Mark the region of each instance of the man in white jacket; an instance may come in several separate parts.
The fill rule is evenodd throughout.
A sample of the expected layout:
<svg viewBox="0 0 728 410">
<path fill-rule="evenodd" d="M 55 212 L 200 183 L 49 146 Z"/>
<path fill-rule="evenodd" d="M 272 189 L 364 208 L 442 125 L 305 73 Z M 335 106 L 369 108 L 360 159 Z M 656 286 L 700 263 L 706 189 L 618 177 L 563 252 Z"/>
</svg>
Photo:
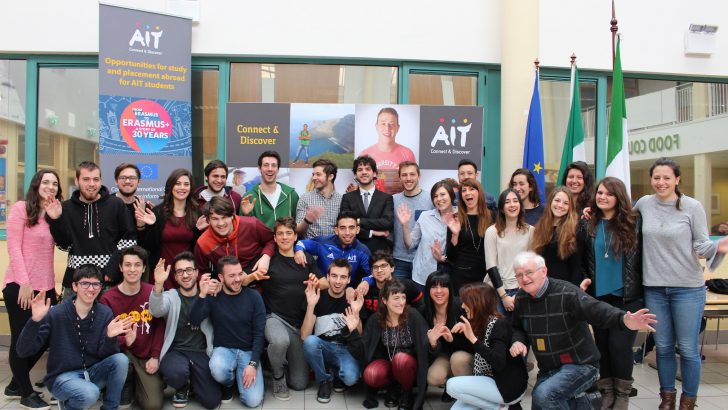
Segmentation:
<svg viewBox="0 0 728 410">
<path fill-rule="evenodd" d="M 197 282 L 198 271 L 195 266 L 194 255 L 186 250 L 176 256 L 172 264 L 165 269 L 165 259 L 160 259 L 154 271 L 154 289 L 149 298 L 149 308 L 152 316 L 165 319 L 166 324 L 163 344 L 160 357 L 160 372 L 166 384 L 176 389 L 172 405 L 178 409 L 186 406 L 191 388 L 200 404 L 207 409 L 217 408 L 221 401 L 221 387 L 212 377 L 209 367 L 209 357 L 212 351 L 213 330 L 210 322 L 206 319 L 199 326 L 192 326 L 189 320 L 190 307 L 199 293 Z M 169 274 L 172 267 L 179 288 L 164 291 L 163 285 Z"/>
</svg>

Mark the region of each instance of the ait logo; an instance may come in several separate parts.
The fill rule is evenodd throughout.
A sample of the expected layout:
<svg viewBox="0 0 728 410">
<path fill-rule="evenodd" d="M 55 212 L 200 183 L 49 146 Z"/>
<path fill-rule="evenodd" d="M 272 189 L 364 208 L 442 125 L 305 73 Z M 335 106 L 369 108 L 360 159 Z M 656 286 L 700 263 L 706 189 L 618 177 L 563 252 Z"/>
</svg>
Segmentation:
<svg viewBox="0 0 728 410">
<path fill-rule="evenodd" d="M 164 31 L 158 25 L 154 26 L 148 24 L 144 25 L 138 22 L 135 25 L 135 29 L 129 41 L 129 47 L 143 47 L 144 49 L 157 50 L 159 49 L 159 43 Z"/>
<path fill-rule="evenodd" d="M 440 124 L 437 129 L 434 136 L 431 141 L 431 147 L 433 148 L 437 146 L 440 141 L 447 146 L 454 147 L 458 145 L 463 148 L 466 147 L 467 139 L 467 135 L 473 125 L 467 117 L 459 121 L 455 118 L 450 119 L 449 123 L 449 133 L 445 130 L 448 125 L 446 119 L 442 117 L 438 119 Z"/>
</svg>

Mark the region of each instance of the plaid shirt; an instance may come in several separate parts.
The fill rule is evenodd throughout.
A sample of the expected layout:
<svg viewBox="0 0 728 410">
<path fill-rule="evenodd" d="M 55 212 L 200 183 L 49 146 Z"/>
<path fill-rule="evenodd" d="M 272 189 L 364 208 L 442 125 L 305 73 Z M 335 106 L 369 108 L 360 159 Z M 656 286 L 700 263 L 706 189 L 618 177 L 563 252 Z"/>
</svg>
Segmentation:
<svg viewBox="0 0 728 410">
<path fill-rule="evenodd" d="M 333 192 L 330 198 L 326 198 L 318 189 L 314 190 L 305 194 L 300 197 L 296 210 L 296 223 L 300 224 L 303 220 L 309 207 L 320 207 L 324 209 L 321 215 L 313 224 L 309 225 L 304 239 L 309 239 L 323 235 L 335 234 L 333 229 L 336 224 L 336 220 L 339 213 L 342 197 L 341 193 Z"/>
</svg>

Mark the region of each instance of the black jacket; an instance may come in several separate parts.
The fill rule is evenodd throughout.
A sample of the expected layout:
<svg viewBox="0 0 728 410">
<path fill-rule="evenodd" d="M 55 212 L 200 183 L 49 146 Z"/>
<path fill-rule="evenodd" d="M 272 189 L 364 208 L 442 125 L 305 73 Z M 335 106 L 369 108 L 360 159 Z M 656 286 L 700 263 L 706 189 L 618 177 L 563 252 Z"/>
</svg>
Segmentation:
<svg viewBox="0 0 728 410">
<path fill-rule="evenodd" d="M 70 287 L 74 270 L 84 264 L 93 264 L 102 269 L 104 275 L 110 279 L 109 283 L 114 284 L 121 281 L 121 273 L 119 269 L 119 250 L 136 244 L 136 229 L 125 204 L 121 199 L 111 195 L 106 187 L 101 186 L 99 199 L 92 203 L 86 203 L 80 200 L 80 192 L 76 189 L 70 198 L 62 203 L 62 214 L 58 219 L 54 220 L 46 216 L 53 239 L 59 248 L 69 252 L 68 263 L 63 280 L 63 286 Z"/>
<path fill-rule="evenodd" d="M 407 326 L 413 338 L 414 350 L 413 354 L 417 362 L 417 368 L 416 385 L 419 389 L 414 401 L 413 409 L 421 409 L 423 404 L 427 387 L 427 372 L 429 367 L 428 352 L 427 326 L 421 315 L 413 309 L 408 310 Z M 379 323 L 379 311 L 368 318 L 363 334 L 359 353 L 361 369 L 365 369 L 367 365 L 377 358 L 383 358 L 381 352 L 381 339 L 382 329 Z"/>
<path fill-rule="evenodd" d="M 156 217 L 156 222 L 152 225 L 147 225 L 144 229 L 137 231 L 138 240 L 139 244 L 149 252 L 148 268 L 150 284 L 154 282 L 153 272 L 161 256 L 161 252 L 164 245 L 162 241 L 162 232 L 167 221 L 162 208 L 161 203 L 152 209 L 152 211 Z M 192 228 L 194 239 L 190 244 L 189 251 L 193 252 L 196 241 L 203 232 L 194 227 Z M 173 261 L 165 261 L 170 265 Z M 185 223 L 184 220 L 180 223 Z"/>
<path fill-rule="evenodd" d="M 622 251 L 622 275 L 624 286 L 624 293 L 623 300 L 626 305 L 639 300 L 643 299 L 644 295 L 642 277 L 642 261 L 641 218 L 637 218 L 636 232 L 638 243 L 636 250 L 629 252 Z M 593 282 L 588 289 L 588 293 L 593 296 L 595 291 L 595 256 L 594 247 L 595 237 L 585 233 L 584 238 L 585 243 L 583 247 L 583 263 L 585 276 Z M 583 232 L 587 232 L 586 224 L 590 222 L 581 220 Z"/>
<path fill-rule="evenodd" d="M 372 230 L 383 231 L 392 231 L 395 217 L 393 199 L 392 195 L 383 192 L 375 189 L 371 199 L 367 210 L 365 211 L 362 197 L 359 189 L 343 194 L 340 208 L 340 212 L 348 211 L 354 213 L 360 220 L 360 231 L 357 238 L 369 248 L 372 253 L 378 250 L 386 250 L 391 252 L 392 244 L 390 240 L 384 237 L 374 236 L 369 237 Z"/>
</svg>

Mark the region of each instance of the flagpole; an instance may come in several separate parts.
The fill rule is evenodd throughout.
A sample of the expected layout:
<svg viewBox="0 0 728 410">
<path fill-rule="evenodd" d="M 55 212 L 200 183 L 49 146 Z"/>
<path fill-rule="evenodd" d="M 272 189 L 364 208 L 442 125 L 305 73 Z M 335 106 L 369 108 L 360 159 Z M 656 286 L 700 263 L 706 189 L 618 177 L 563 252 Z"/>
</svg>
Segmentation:
<svg viewBox="0 0 728 410">
<path fill-rule="evenodd" d="M 570 89 L 569 93 L 570 101 L 569 103 L 571 107 L 571 105 L 573 96 L 574 78 L 574 71 L 575 63 L 577 58 L 575 54 L 576 53 L 572 53 L 571 58 L 571 62 L 570 83 Z"/>
<path fill-rule="evenodd" d="M 612 17 L 610 21 L 610 30 L 612 34 L 612 62 L 614 66 L 615 52 L 616 52 L 615 41 L 617 35 L 618 27 L 618 20 L 616 19 L 615 8 L 614 0 L 612 0 Z"/>
</svg>

